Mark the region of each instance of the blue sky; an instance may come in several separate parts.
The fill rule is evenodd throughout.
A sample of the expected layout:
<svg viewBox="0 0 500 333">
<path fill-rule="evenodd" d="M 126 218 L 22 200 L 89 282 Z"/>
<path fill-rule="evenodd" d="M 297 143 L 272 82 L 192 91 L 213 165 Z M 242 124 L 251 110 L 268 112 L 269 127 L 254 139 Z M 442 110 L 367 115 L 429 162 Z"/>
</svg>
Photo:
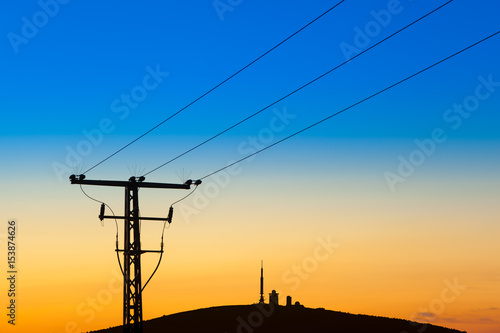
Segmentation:
<svg viewBox="0 0 500 333">
<path fill-rule="evenodd" d="M 9 3 L 0 14 L 1 50 L 0 76 L 2 121 L 0 136 L 5 189 L 0 195 L 3 221 L 13 216 L 26 223 L 25 232 L 54 239 L 57 230 L 92 235 L 95 231 L 81 221 L 95 219 L 95 207 L 67 179 L 68 174 L 85 170 L 159 123 L 332 6 L 336 1 L 268 1 L 258 0 L 107 2 L 73 0 L 63 4 L 44 0 Z M 296 228 L 289 232 L 296 238 L 330 232 L 357 252 L 346 252 L 351 258 L 365 250 L 358 242 L 383 233 L 384 227 L 393 230 L 398 239 L 404 239 L 409 229 L 437 250 L 452 229 L 453 238 L 444 252 L 424 252 L 428 258 L 453 252 L 450 261 L 459 262 L 464 255 L 483 259 L 475 284 L 492 264 L 491 253 L 499 247 L 491 238 L 498 230 L 493 218 L 497 212 L 500 133 L 500 34 L 424 73 L 276 147 L 241 165 L 243 170 L 196 220 L 214 221 L 207 233 L 223 232 L 221 226 L 232 223 L 224 217 L 228 202 L 260 220 L 258 205 L 262 205 L 278 225 L 277 210 Z M 88 173 L 87 178 L 122 179 L 148 171 L 260 109 L 346 60 L 343 50 L 347 45 L 363 50 L 435 8 L 446 1 L 377 0 L 373 1 L 347 1 L 230 81 L 141 140 Z M 149 181 L 176 182 L 184 170 L 192 179 L 204 176 L 253 150 L 252 138 L 257 138 L 259 146 L 277 141 L 400 80 L 497 31 L 500 5 L 494 1 L 454 1 L 429 17 L 315 83 L 203 147 L 148 176 Z M 385 176 L 387 172 L 397 173 L 402 159 L 418 158 L 423 150 L 416 142 L 429 142 L 437 129 L 442 134 L 422 163 L 392 191 Z M 145 196 L 145 207 L 159 215 L 165 201 L 178 198 L 176 194 Z M 122 194 L 94 188 L 88 191 L 116 207 L 122 207 Z M 472 110 L 457 118 L 454 107 L 477 101 Z M 69 165 L 78 149 L 88 149 L 77 160 L 77 166 Z M 277 231 L 264 217 L 256 226 Z M 68 227 L 66 213 L 80 212 Z M 470 241 L 475 249 L 471 254 L 460 246 Z M 229 9 L 220 13 L 213 3 L 224 3 Z M 472 297 L 471 304 L 479 307 L 485 299 Z M 206 226 L 199 221 L 189 227 L 199 231 Z M 241 211 L 231 207 L 230 216 L 241 217 Z M 28 26 L 43 18 L 34 32 Z M 123 100 L 135 92 L 137 101 Z M 68 168 L 58 173 L 54 164 Z M 26 38 L 20 43 L 12 42 L 12 38 Z M 432 217 L 444 223 L 437 228 Z M 234 226 L 243 235 L 246 227 Z M 352 312 L 370 311 L 351 307 Z M 470 229 L 477 238 L 468 239 Z M 476 216 L 481 220 L 466 224 Z M 461 220 L 455 231 L 454 220 Z M 427 239 L 427 230 L 435 232 Z"/>
<path fill-rule="evenodd" d="M 231 12 L 224 12 L 222 22 L 211 2 L 185 3 L 108 4 L 73 1 L 59 7 L 59 11 L 28 43 L 18 45 L 19 53 L 15 53 L 8 40 L 4 38 L 5 56 L 2 71 L 3 108 L 11 125 L 3 130 L 3 134 L 77 135 L 85 128 L 94 126 L 103 117 L 109 114 L 112 101 L 138 84 L 146 74 L 146 66 L 158 66 L 170 75 L 134 111 L 134 117 L 120 124 L 115 134 L 141 133 L 241 67 L 330 6 L 333 1 L 320 1 L 305 6 L 298 2 L 242 2 Z M 230 112 L 237 120 L 345 60 L 340 47 L 341 43 L 354 45 L 355 27 L 364 30 L 366 23 L 374 20 L 370 10 L 378 12 L 387 7 L 388 2 L 380 1 L 360 9 L 363 4 L 343 3 L 335 10 L 184 114 L 182 123 L 192 126 L 166 126 L 157 132 L 187 134 L 213 131 L 210 125 L 224 124 Z M 290 99 L 305 113 L 326 114 L 361 98 L 495 31 L 495 3 L 484 1 L 472 4 L 457 0 L 423 21 Z M 417 119 L 404 129 L 406 134 L 419 123 L 426 124 L 437 111 L 431 107 L 444 107 L 473 89 L 475 76 L 492 73 L 499 53 L 495 38 L 377 99 L 370 107 L 378 109 L 369 123 L 380 124 L 378 119 L 390 119 L 382 131 L 345 131 L 342 136 L 401 136 L 393 130 L 401 113 L 418 113 Z M 391 15 L 390 22 L 376 37 L 370 38 L 370 45 L 437 6 L 434 2 L 414 2 L 402 1 L 399 6 L 400 13 Z M 21 17 L 29 18 L 41 9 L 36 2 L 27 2 L 12 10 L 2 21 L 2 29 L 5 35 L 10 32 L 20 34 L 23 24 Z M 476 130 L 475 135 L 485 135 Z"/>
<path fill-rule="evenodd" d="M 0 135 L 7 144 L 2 148 L 17 164 L 36 165 L 60 182 L 70 172 L 54 173 L 54 162 L 63 164 L 76 173 L 87 169 L 193 100 L 333 5 L 333 1 L 320 1 L 306 5 L 299 2 L 239 2 L 217 9 L 214 2 L 184 3 L 109 4 L 71 1 L 65 4 L 27 2 L 12 8 L 1 22 L 5 60 L 1 66 L 2 102 L 5 124 Z M 147 171 L 249 115 L 346 60 L 346 50 L 356 49 L 350 56 L 368 47 L 445 2 L 403 1 L 351 2 L 347 1 L 233 79 L 132 146 L 91 172 L 111 172 L 114 178 L 128 177 L 132 163 Z M 499 140 L 499 97 L 493 91 L 468 119 L 446 118 L 447 111 L 462 103 L 485 80 L 498 81 L 498 36 L 292 139 L 288 146 L 314 142 L 307 150 L 346 156 L 342 144 L 334 151 L 329 150 L 333 143 L 345 141 L 367 154 L 372 153 L 369 142 L 379 141 L 378 156 L 387 155 L 389 166 L 398 162 L 394 157 L 413 149 L 414 140 L 428 138 L 435 128 L 443 128 L 448 138 L 464 140 L 463 150 L 476 150 L 476 143 L 494 146 Z M 351 104 L 495 32 L 497 4 L 486 1 L 474 2 L 454 1 L 415 25 L 275 106 L 276 110 L 294 115 L 290 122 L 272 137 L 275 141 Z M 199 177 L 242 155 L 237 148 L 247 137 L 257 135 L 276 116 L 269 109 L 174 164 L 158 178 L 171 177 L 174 168 L 192 169 L 192 177 Z M 90 150 L 80 156 L 77 167 L 70 166 L 65 159 L 84 142 Z M 42 6 L 55 13 L 30 33 L 30 25 L 44 15 Z M 264 154 L 288 154 L 284 143 Z M 122 98 L 135 92 L 141 93 L 140 100 L 127 102 Z M 93 133 L 95 141 L 90 143 L 85 133 Z M 32 34 L 20 42 L 12 38 L 23 38 L 27 32 Z M 39 163 L 41 155 L 49 162 Z M 144 84 L 152 86 L 145 91 Z"/>
<path fill-rule="evenodd" d="M 82 172 L 160 122 L 261 54 L 337 2 L 319 1 L 308 5 L 298 2 L 232 2 L 231 10 L 221 11 L 211 1 L 137 4 L 128 2 L 120 4 L 72 1 L 65 4 L 27 2 L 13 6 L 2 18 L 4 61 L 0 66 L 3 97 L 0 106 L 3 110 L 2 150 L 7 159 L 16 162 L 5 167 L 10 171 L 42 169 L 51 181 L 63 182 L 71 172 Z M 429 139 L 436 128 L 443 129 L 447 141 L 437 149 L 444 154 L 447 146 L 453 153 L 448 161 L 454 165 L 471 163 L 470 153 L 484 152 L 481 156 L 494 158 L 500 136 L 498 106 L 499 49 L 497 36 L 442 64 L 264 153 L 262 158 L 283 168 L 279 161 L 296 155 L 300 158 L 293 164 L 308 164 L 307 154 L 326 155 L 346 160 L 362 157 L 365 165 L 380 165 L 373 173 L 383 180 L 384 171 L 397 169 L 399 155 L 408 157 L 415 147 L 415 140 Z M 346 46 L 361 51 L 445 2 L 402 1 L 351 2 L 347 1 L 221 87 L 150 134 L 92 171 L 90 177 L 128 178 L 135 168 L 146 172 L 242 119 L 346 60 Z M 196 151 L 151 175 L 157 181 L 174 178 L 175 171 L 183 168 L 191 171 L 191 177 L 200 177 L 249 152 L 244 143 L 270 126 L 277 112 L 291 115 L 284 127 L 272 135 L 271 143 L 345 107 L 495 32 L 498 4 L 486 1 L 474 2 L 454 1 L 410 28 Z M 494 86 L 480 90 L 488 95 L 467 118 L 451 113 L 456 104 L 462 105 L 487 80 Z M 43 6 L 56 13 L 32 32 L 29 25 L 44 15 Z M 478 162 L 478 166 L 489 168 L 490 164 Z M 129 100 L 135 92 L 140 100 Z M 13 36 L 25 39 L 20 44 Z M 65 168 L 56 170 L 54 163 Z"/>
</svg>

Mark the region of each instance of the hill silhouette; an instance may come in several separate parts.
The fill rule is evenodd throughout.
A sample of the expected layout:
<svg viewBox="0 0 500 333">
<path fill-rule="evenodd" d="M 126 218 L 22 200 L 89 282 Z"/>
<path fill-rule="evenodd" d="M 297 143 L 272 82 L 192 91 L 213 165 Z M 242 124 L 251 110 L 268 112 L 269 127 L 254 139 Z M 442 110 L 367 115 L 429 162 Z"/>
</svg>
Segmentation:
<svg viewBox="0 0 500 333">
<path fill-rule="evenodd" d="M 144 321 L 144 333 L 163 332 L 190 333 L 279 333 L 283 332 L 300 333 L 354 333 L 358 332 L 405 333 L 459 333 L 460 331 L 428 324 L 424 324 L 398 319 L 365 315 L 358 315 L 322 309 L 313 309 L 300 306 L 277 306 L 266 304 L 254 304 L 252 305 L 224 306 L 201 309 L 174 314 L 150 320 Z M 93 332 L 102 333 L 122 333 L 122 326 L 118 326 Z"/>
</svg>

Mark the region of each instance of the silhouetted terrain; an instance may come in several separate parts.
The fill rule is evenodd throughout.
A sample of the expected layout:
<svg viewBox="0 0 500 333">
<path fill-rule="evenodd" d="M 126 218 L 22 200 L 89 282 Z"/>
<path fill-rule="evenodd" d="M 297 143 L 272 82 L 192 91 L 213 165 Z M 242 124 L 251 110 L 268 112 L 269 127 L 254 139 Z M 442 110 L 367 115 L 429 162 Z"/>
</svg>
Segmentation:
<svg viewBox="0 0 500 333">
<path fill-rule="evenodd" d="M 215 307 L 179 313 L 150 320 L 144 322 L 144 333 L 163 332 L 190 333 L 280 333 L 284 332 L 309 333 L 354 333 L 358 332 L 389 333 L 457 333 L 461 331 L 427 324 L 422 324 L 399 319 L 394 319 L 364 315 L 357 315 L 321 309 L 312 309 L 299 306 L 272 306 L 268 304 L 262 305 L 248 305 Z M 122 326 L 96 331 L 104 333 L 122 333 Z"/>
</svg>

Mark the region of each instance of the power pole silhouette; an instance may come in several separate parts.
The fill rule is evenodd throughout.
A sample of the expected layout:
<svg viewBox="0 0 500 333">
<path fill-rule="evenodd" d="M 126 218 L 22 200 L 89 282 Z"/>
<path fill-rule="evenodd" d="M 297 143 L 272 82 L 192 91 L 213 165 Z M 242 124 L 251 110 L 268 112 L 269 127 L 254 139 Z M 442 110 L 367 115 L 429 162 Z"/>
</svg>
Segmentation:
<svg viewBox="0 0 500 333">
<path fill-rule="evenodd" d="M 123 250 L 115 250 L 123 253 L 124 261 L 123 269 L 124 281 L 123 326 L 123 332 L 128 333 L 143 333 L 142 291 L 141 270 L 141 254 L 149 252 L 163 252 L 163 248 L 159 251 L 141 249 L 140 230 L 140 220 L 159 221 L 166 221 L 170 223 L 172 219 L 172 207 L 167 218 L 144 217 L 140 217 L 139 212 L 139 201 L 138 192 L 139 188 L 176 189 L 189 189 L 193 181 L 189 180 L 182 184 L 154 183 L 144 182 L 145 177 L 132 177 L 127 181 L 91 180 L 86 180 L 84 175 L 72 175 L 70 178 L 71 184 L 90 185 L 120 187 L 124 187 L 125 191 L 125 207 L 124 216 L 110 216 L 104 215 L 104 203 L 101 208 L 101 212 L 99 216 L 100 220 L 107 218 L 124 220 L 124 246 Z M 200 179 L 193 184 L 198 185 L 202 183 Z"/>
</svg>

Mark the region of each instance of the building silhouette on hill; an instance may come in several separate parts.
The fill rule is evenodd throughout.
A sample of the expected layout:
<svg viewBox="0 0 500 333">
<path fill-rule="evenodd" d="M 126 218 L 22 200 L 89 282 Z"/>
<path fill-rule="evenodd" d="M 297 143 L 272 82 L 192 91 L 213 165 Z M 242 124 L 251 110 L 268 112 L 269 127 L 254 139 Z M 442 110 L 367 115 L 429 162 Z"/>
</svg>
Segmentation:
<svg viewBox="0 0 500 333">
<path fill-rule="evenodd" d="M 270 305 L 271 303 L 275 305 L 279 305 L 279 293 L 276 292 L 276 290 L 272 290 L 272 291 L 269 295 L 269 301 Z"/>
<path fill-rule="evenodd" d="M 264 296 L 264 284 L 263 265 L 263 261 L 261 261 L 261 267 L 260 288 L 260 297 L 259 301 L 260 305 L 265 303 Z M 276 292 L 276 290 L 272 290 L 272 291 L 269 295 L 269 304 L 278 305 L 279 305 L 279 293 Z M 292 297 L 287 295 L 286 300 L 286 306 L 293 306 L 292 303 Z M 300 302 L 295 302 L 295 306 L 301 306 Z"/>
</svg>

